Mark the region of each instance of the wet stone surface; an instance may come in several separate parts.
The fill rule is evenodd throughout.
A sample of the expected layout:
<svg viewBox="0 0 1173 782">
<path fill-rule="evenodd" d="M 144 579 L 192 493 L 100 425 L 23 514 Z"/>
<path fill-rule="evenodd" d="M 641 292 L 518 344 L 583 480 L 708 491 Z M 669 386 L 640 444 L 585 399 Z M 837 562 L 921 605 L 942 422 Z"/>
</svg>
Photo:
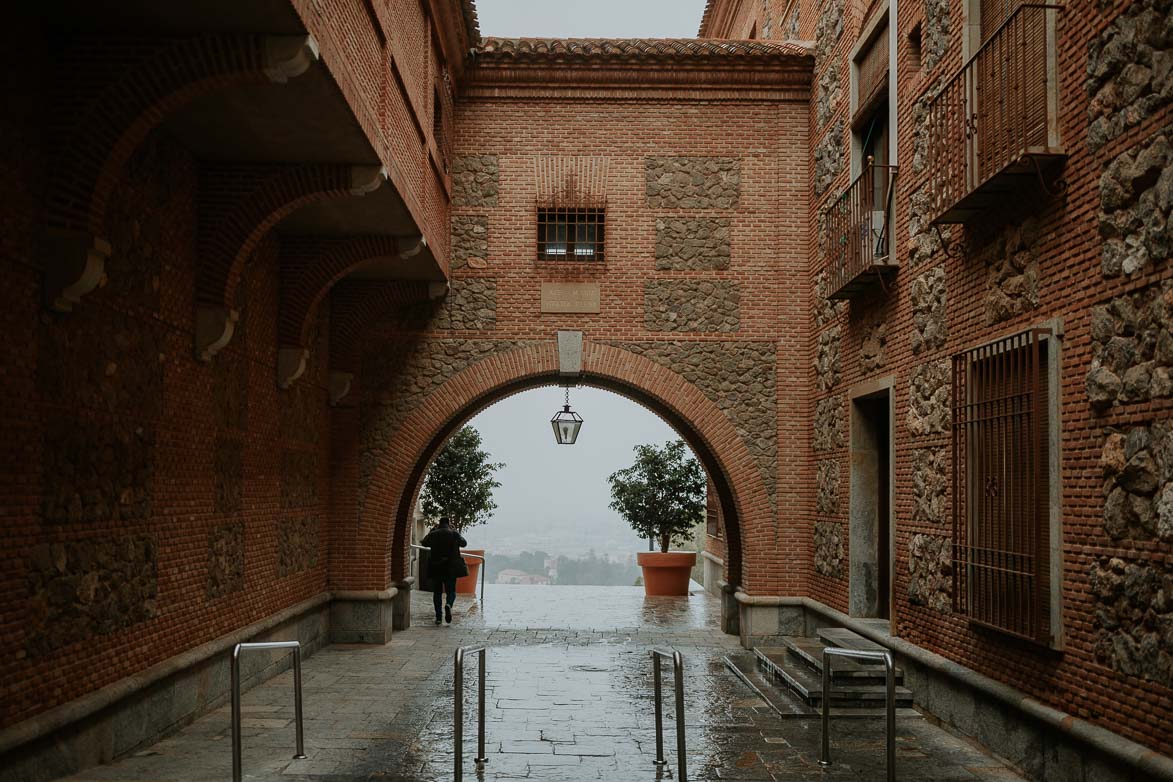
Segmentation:
<svg viewBox="0 0 1173 782">
<path fill-rule="evenodd" d="M 637 588 L 489 586 L 484 606 L 462 596 L 452 626 L 433 626 L 429 594 L 414 595 L 414 626 L 383 646 L 329 646 L 304 664 L 306 760 L 293 760 L 294 734 L 290 671 L 251 690 L 243 698 L 245 779 L 296 782 L 349 782 L 353 780 L 430 781 L 453 780 L 452 658 L 458 646 L 487 644 L 486 767 L 476 771 L 476 658 L 466 661 L 465 780 L 529 779 L 553 782 L 658 780 L 675 777 L 674 707 L 670 666 L 665 671 L 665 747 L 669 770 L 656 771 L 650 648 L 678 649 L 684 656 L 688 772 L 690 780 L 862 780 L 883 778 L 883 718 L 843 719 L 833 724 L 834 765 L 824 770 L 816 763 L 819 723 L 808 718 L 780 718 L 724 668 L 721 657 L 738 649 L 736 638 L 718 632 L 719 604 L 708 595 L 646 599 Z M 199 781 L 231 779 L 229 711 L 223 707 L 135 756 L 73 776 L 73 782 L 105 780 Z M 999 762 L 919 718 L 897 720 L 897 765 L 901 780 L 1018 780 Z"/>
</svg>

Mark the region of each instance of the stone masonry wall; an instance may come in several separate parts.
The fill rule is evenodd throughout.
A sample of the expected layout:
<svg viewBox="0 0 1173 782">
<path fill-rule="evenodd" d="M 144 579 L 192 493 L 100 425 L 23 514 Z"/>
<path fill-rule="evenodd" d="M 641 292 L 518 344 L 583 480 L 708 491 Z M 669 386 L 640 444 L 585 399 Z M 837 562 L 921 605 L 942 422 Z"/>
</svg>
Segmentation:
<svg viewBox="0 0 1173 782">
<path fill-rule="evenodd" d="M 39 544 L 32 548 L 29 557 L 28 592 L 26 612 L 28 654 L 34 656 L 46 655 L 62 647 L 99 635 L 108 635 L 153 618 L 158 612 L 157 551 L 151 537 L 131 535 L 72 542 Z"/>
<path fill-rule="evenodd" d="M 496 207 L 498 202 L 499 182 L 500 175 L 497 155 L 470 155 L 454 158 L 451 169 L 453 191 L 452 200 L 454 206 L 473 207 Z"/>
<path fill-rule="evenodd" d="M 1089 582 L 1095 602 L 1094 627 L 1096 633 L 1094 649 L 1096 660 L 1123 674 L 1144 679 L 1166 688 L 1173 686 L 1173 566 L 1158 562 L 1102 557 L 1092 563 L 1089 570 Z"/>
<path fill-rule="evenodd" d="M 988 268 L 985 302 L 985 315 L 988 323 L 995 324 L 1014 318 L 1039 306 L 1039 268 L 1036 244 L 1038 239 L 1038 222 L 1031 217 L 1018 224 L 1009 224 L 989 246 L 978 253 L 979 258 Z"/>
<path fill-rule="evenodd" d="M 1173 421 L 1165 420 L 1110 433 L 1107 437 L 1101 453 L 1100 464 L 1104 475 L 1103 493 L 1105 497 L 1103 516 L 1103 529 L 1112 540 L 1155 541 L 1173 544 Z"/>
<path fill-rule="evenodd" d="M 813 447 L 816 452 L 832 450 L 843 447 L 846 443 L 846 416 L 845 401 L 843 396 L 837 395 L 820 400 L 816 403 L 815 416 L 813 424 Z"/>
<path fill-rule="evenodd" d="M 740 291 L 737 283 L 730 281 L 688 280 L 649 280 L 644 284 L 645 306 L 645 321 L 648 331 L 694 332 L 737 332 L 740 327 Z"/>
<path fill-rule="evenodd" d="M 144 519 L 151 514 L 151 481 L 154 471 L 154 445 L 152 433 L 130 421 L 115 427 L 92 424 L 69 417 L 49 422 L 43 432 L 43 517 L 48 522 L 83 522 Z"/>
<path fill-rule="evenodd" d="M 938 266 L 927 271 L 914 279 L 910 288 L 913 317 L 913 329 L 911 335 L 911 347 L 913 353 L 929 352 L 944 347 L 947 336 L 945 266 Z"/>
<path fill-rule="evenodd" d="M 497 299 L 496 281 L 492 279 L 464 278 L 451 280 L 449 293 L 442 301 L 436 316 L 436 326 L 441 329 L 452 330 L 481 330 L 492 329 L 496 323 Z"/>
<path fill-rule="evenodd" d="M 727 209 L 737 206 L 740 197 L 741 165 L 739 160 L 732 158 L 706 157 L 649 157 L 646 161 L 646 193 L 648 206 L 655 208 L 681 208 L 694 209 L 717 208 Z"/>
<path fill-rule="evenodd" d="M 277 536 L 277 572 L 280 578 L 317 567 L 319 559 L 319 520 L 313 516 L 298 516 L 281 520 L 278 525 Z"/>
<path fill-rule="evenodd" d="M 451 269 L 457 269 L 469 266 L 473 268 L 485 268 L 489 257 L 488 230 L 488 217 L 483 215 L 460 215 L 452 217 Z"/>
<path fill-rule="evenodd" d="M 208 565 L 207 596 L 210 600 L 219 598 L 242 591 L 244 587 L 245 559 L 244 532 L 244 524 L 239 522 L 221 525 L 212 529 L 208 536 Z"/>
<path fill-rule="evenodd" d="M 942 613 L 950 613 L 952 597 L 952 574 L 951 543 L 948 538 L 925 534 L 916 534 L 911 537 L 908 556 L 908 597 L 912 604 L 925 606 Z"/>
<path fill-rule="evenodd" d="M 720 270 L 729 268 L 731 253 L 731 231 L 729 218 L 688 218 L 666 217 L 656 219 L 656 241 L 655 250 L 657 270 Z"/>
<path fill-rule="evenodd" d="M 1086 377 L 1087 396 L 1093 406 L 1102 411 L 1113 406 L 1164 398 L 1173 397 L 1173 282 L 1167 281 L 1129 294 L 1125 294 L 1093 308 L 1091 313 L 1092 361 Z"/>
<path fill-rule="evenodd" d="M 768 492 L 773 496 L 777 480 L 776 462 L 777 446 L 773 433 L 777 428 L 776 377 L 776 358 L 772 345 L 760 343 L 709 343 L 618 342 L 610 344 L 644 357 L 672 370 L 697 387 L 728 415 L 758 464 Z"/>
<path fill-rule="evenodd" d="M 1131 127 L 1141 123 L 1173 102 L 1173 70 L 1170 60 L 1173 41 L 1173 0 L 1142 0 L 1131 4 L 1088 46 L 1085 89 L 1090 101 L 1088 109 L 1088 143 L 1096 151 Z"/>
<path fill-rule="evenodd" d="M 914 371 L 910 385 L 910 402 L 906 420 L 909 431 L 914 435 L 944 434 L 949 431 L 952 413 L 950 408 L 951 386 L 951 367 L 948 358 L 919 365 Z"/>
<path fill-rule="evenodd" d="M 921 448 L 912 452 L 912 477 L 913 499 L 912 522 L 920 526 L 943 526 L 946 521 L 946 511 L 949 493 L 948 476 L 950 454 L 946 448 Z"/>
<path fill-rule="evenodd" d="M 817 195 L 821 195 L 827 191 L 843 168 L 845 160 L 844 148 L 845 128 L 843 120 L 837 120 L 814 150 L 814 190 Z"/>
<path fill-rule="evenodd" d="M 828 459 L 818 462 L 816 477 L 816 508 L 817 512 L 828 515 L 838 515 L 840 508 L 841 469 L 838 459 Z"/>
<path fill-rule="evenodd" d="M 1149 141 L 1121 154 L 1106 167 L 1099 181 L 1100 204 L 1099 221 L 1100 236 L 1104 239 L 1102 250 L 1102 272 L 1105 277 L 1131 276 L 1168 259 L 1173 253 L 1173 164 L 1173 133 L 1166 131 L 1157 135 Z"/>
<path fill-rule="evenodd" d="M 844 557 L 843 534 L 843 524 L 836 522 L 816 521 L 814 526 L 815 532 L 815 570 L 823 576 L 838 579 L 843 577 L 844 573 L 843 561 Z"/>
<path fill-rule="evenodd" d="M 829 391 L 838 384 L 840 377 L 840 354 L 841 332 L 840 328 L 836 326 L 828 329 L 819 335 L 817 345 L 817 353 L 814 363 L 818 391 Z"/>
</svg>

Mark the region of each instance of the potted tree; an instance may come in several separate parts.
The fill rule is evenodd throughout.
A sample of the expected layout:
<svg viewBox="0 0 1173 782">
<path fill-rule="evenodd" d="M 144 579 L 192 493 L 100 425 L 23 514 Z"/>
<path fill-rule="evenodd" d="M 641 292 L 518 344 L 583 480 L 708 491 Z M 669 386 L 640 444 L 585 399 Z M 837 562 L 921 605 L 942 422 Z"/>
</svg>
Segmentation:
<svg viewBox="0 0 1173 782">
<path fill-rule="evenodd" d="M 420 501 L 424 514 L 432 520 L 447 515 L 453 528 L 463 535 L 466 530 L 487 523 L 497 506 L 493 499 L 493 490 L 501 485 L 494 477 L 494 473 L 506 465 L 489 461 L 489 454 L 481 449 L 482 441 L 479 432 L 474 427 L 466 426 L 456 432 L 447 442 L 431 466 L 424 480 Z M 469 575 L 458 580 L 457 592 L 461 594 L 475 594 L 478 574 L 482 561 L 470 556 L 464 556 Z M 465 555 L 484 555 L 483 549 L 465 549 Z"/>
<path fill-rule="evenodd" d="M 639 552 L 637 560 L 643 571 L 645 595 L 687 595 L 690 572 L 696 561 L 696 552 L 669 550 L 673 543 L 682 544 L 691 539 L 693 528 L 704 518 L 706 507 L 706 477 L 700 465 L 688 450 L 682 439 L 661 446 L 636 445 L 636 462 L 631 466 L 610 475 L 612 500 L 610 507 L 619 513 L 638 534 L 658 542 L 660 552 Z"/>
</svg>

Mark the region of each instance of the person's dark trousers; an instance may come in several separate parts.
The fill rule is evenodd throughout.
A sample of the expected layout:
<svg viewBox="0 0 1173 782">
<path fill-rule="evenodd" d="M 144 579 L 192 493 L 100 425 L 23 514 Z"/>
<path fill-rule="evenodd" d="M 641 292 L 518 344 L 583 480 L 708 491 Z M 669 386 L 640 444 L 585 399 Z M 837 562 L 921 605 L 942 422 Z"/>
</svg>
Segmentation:
<svg viewBox="0 0 1173 782">
<path fill-rule="evenodd" d="M 447 594 L 446 604 L 450 607 L 454 604 L 456 597 L 456 576 L 449 579 L 437 579 L 433 593 L 433 600 L 436 618 L 441 620 L 442 616 L 442 595 L 445 591 Z"/>
</svg>

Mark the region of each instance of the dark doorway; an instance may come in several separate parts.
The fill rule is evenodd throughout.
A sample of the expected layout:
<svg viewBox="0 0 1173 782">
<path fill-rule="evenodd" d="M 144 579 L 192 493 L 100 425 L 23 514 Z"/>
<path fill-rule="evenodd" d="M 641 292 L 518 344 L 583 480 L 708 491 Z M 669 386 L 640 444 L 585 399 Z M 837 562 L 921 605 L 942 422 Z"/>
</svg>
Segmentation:
<svg viewBox="0 0 1173 782">
<path fill-rule="evenodd" d="M 891 589 L 891 394 L 889 388 L 854 398 L 852 414 L 850 533 L 850 612 L 853 616 L 888 619 L 890 615 Z"/>
</svg>

